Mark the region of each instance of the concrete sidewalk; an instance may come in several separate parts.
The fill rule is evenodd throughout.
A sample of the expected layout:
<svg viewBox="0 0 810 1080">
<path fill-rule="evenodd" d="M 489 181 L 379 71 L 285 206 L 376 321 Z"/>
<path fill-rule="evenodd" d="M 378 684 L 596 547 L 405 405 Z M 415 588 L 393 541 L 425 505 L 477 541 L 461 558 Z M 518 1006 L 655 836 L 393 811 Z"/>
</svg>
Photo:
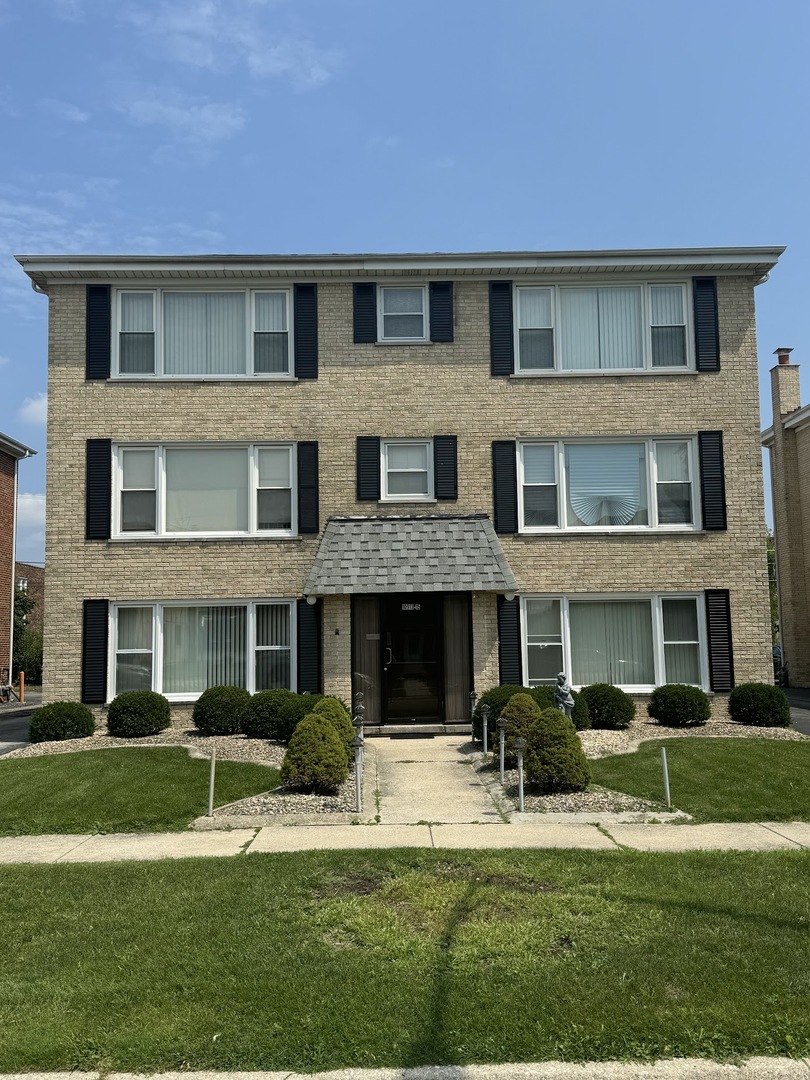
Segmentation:
<svg viewBox="0 0 810 1080">
<path fill-rule="evenodd" d="M 754 1057 L 736 1064 L 724 1063 L 697 1058 L 667 1059 L 649 1063 L 621 1062 L 617 1061 L 575 1063 L 554 1061 L 535 1063 L 480 1064 L 460 1066 L 425 1066 L 409 1068 L 350 1068 L 324 1072 L 302 1074 L 288 1071 L 250 1072 L 185 1071 L 149 1074 L 148 1080 L 810 1080 L 810 1062 L 805 1059 Z M 52 1072 L 46 1073 L 0 1074 L 0 1080 L 101 1080 L 99 1072 Z M 105 1080 L 146 1080 L 144 1074 L 111 1072 L 106 1075 Z"/>
<path fill-rule="evenodd" d="M 0 863 L 75 863 L 160 860 L 193 857 L 214 857 L 315 850 L 358 850 L 408 848 L 459 849 L 561 849 L 662 852 L 735 850 L 758 851 L 810 849 L 810 822 L 694 824 L 603 824 L 525 822 L 507 824 L 327 825 L 280 826 L 201 832 L 0 837 Z"/>
</svg>

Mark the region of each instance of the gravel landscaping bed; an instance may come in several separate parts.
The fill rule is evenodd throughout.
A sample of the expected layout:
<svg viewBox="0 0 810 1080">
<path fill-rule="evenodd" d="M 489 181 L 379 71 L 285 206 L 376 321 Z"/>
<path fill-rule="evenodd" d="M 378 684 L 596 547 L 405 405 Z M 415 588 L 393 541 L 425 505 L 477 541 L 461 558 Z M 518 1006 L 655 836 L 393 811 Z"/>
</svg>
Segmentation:
<svg viewBox="0 0 810 1080">
<path fill-rule="evenodd" d="M 592 784 L 587 791 L 562 794 L 541 794 L 534 791 L 527 784 L 524 788 L 524 808 L 526 812 L 551 813 L 566 812 L 570 813 L 589 812 L 599 813 L 644 812 L 662 811 L 665 807 L 661 804 Z M 518 770 L 505 770 L 504 779 L 504 794 L 518 807 Z"/>
<path fill-rule="evenodd" d="M 705 724 L 684 728 L 667 727 L 651 721 L 635 721 L 625 730 L 587 730 L 578 732 L 587 758 L 598 758 L 616 754 L 633 753 L 641 742 L 656 739 L 689 737 L 746 738 L 798 741 L 805 740 L 809 737 L 791 728 L 772 728 L 742 725 L 734 722 L 711 721 Z"/>
<path fill-rule="evenodd" d="M 336 794 L 331 796 L 300 793 L 286 788 L 280 788 L 262 795 L 253 796 L 219 808 L 214 811 L 214 817 L 228 817 L 236 815 L 259 816 L 281 815 L 351 813 L 355 811 L 355 792 L 353 776 L 351 780 L 342 785 Z"/>
</svg>

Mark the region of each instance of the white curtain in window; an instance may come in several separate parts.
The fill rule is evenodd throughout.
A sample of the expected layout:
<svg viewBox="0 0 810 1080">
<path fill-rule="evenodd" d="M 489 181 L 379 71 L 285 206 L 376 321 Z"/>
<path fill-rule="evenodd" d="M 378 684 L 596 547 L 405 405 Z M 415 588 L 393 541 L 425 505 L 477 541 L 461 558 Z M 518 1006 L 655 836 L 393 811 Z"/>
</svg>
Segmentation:
<svg viewBox="0 0 810 1080">
<path fill-rule="evenodd" d="M 154 328 L 153 321 L 153 293 L 126 293 L 121 295 L 121 331 L 126 332 L 134 332 L 139 333 L 152 332 Z"/>
<path fill-rule="evenodd" d="M 290 451 L 285 447 L 259 449 L 259 487 L 266 488 L 290 488 Z"/>
<path fill-rule="evenodd" d="M 220 685 L 246 686 L 246 608 L 227 606 L 212 607 L 165 607 L 163 617 L 163 692 L 168 694 L 183 693 L 199 693 L 211 686 Z"/>
<path fill-rule="evenodd" d="M 519 326 L 523 328 L 548 328 L 552 327 L 551 310 L 551 291 L 547 289 L 521 288 L 518 292 Z"/>
<path fill-rule="evenodd" d="M 572 444 L 565 447 L 569 507 L 576 517 L 568 525 L 626 525 L 635 519 L 635 524 L 646 524 L 646 447 L 642 444 Z"/>
<path fill-rule="evenodd" d="M 662 602 L 663 630 L 665 661 L 665 677 L 667 682 L 682 683 L 699 685 L 701 680 L 698 621 L 695 598 L 664 598 Z"/>
<path fill-rule="evenodd" d="M 606 369 L 643 367 L 643 351 L 641 309 L 641 289 L 637 287 L 625 288 L 602 288 L 599 293 L 600 367 Z"/>
<path fill-rule="evenodd" d="M 560 603 L 559 599 L 541 598 L 530 598 L 526 600 L 528 676 L 530 685 L 554 682 L 562 666 L 562 643 L 560 617 Z"/>
<path fill-rule="evenodd" d="M 122 488 L 129 490 L 151 490 L 155 488 L 155 450 L 124 450 L 122 454 Z"/>
<path fill-rule="evenodd" d="M 562 368 L 567 369 L 596 369 L 600 368 L 599 353 L 599 332 L 598 289 L 568 289 L 564 288 L 560 290 Z"/>
<path fill-rule="evenodd" d="M 166 449 L 166 528 L 168 532 L 203 532 L 248 531 L 248 451 L 244 448 L 221 449 Z"/>
<path fill-rule="evenodd" d="M 657 442 L 656 447 L 656 460 L 658 483 L 672 482 L 685 483 L 689 482 L 689 469 L 688 446 L 686 442 Z"/>
<path fill-rule="evenodd" d="M 570 601 L 569 613 L 572 661 L 572 681 L 579 686 L 602 682 L 625 686 L 640 685 L 651 685 L 655 684 L 651 607 L 650 601 Z"/>
<path fill-rule="evenodd" d="M 246 368 L 245 318 L 245 293 L 210 293 L 204 294 L 164 293 L 164 370 L 166 374 L 230 375 L 245 374 Z"/>
<path fill-rule="evenodd" d="M 256 293 L 255 298 L 255 328 L 257 332 L 279 333 L 287 331 L 286 306 L 286 295 L 282 293 Z"/>
<path fill-rule="evenodd" d="M 119 608 L 117 615 L 117 631 L 118 637 L 117 646 L 119 650 L 139 650 L 151 653 L 152 647 L 152 636 L 153 614 L 151 606 L 141 608 Z"/>
<path fill-rule="evenodd" d="M 556 445 L 534 445 L 528 444 L 523 447 L 523 462 L 524 484 L 555 484 L 555 457 L 557 450 Z"/>
<path fill-rule="evenodd" d="M 256 643 L 258 647 L 265 646 L 271 646 L 290 647 L 290 608 L 288 604 L 267 604 L 256 606 Z"/>
<path fill-rule="evenodd" d="M 400 444 L 388 446 L 387 452 L 388 468 L 392 470 L 427 470 L 427 447 L 423 444 Z"/>
<path fill-rule="evenodd" d="M 684 323 L 683 308 L 683 289 L 679 286 L 657 286 L 651 288 L 651 321 L 653 326 L 667 326 L 680 325 Z"/>
</svg>

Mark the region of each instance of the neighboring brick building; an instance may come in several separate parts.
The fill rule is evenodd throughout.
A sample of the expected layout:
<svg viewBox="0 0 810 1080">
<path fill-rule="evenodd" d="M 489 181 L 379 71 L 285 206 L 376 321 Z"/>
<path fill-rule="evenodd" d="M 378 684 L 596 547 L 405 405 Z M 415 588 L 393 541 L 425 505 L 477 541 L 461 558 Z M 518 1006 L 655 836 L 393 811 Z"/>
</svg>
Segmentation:
<svg viewBox="0 0 810 1080">
<path fill-rule="evenodd" d="M 27 626 L 41 633 L 43 629 L 45 573 L 45 567 L 17 561 L 16 565 L 15 580 L 17 590 L 25 590 L 35 604 L 27 618 Z"/>
<path fill-rule="evenodd" d="M 771 666 L 753 290 L 776 264 L 781 248 L 650 251 L 353 256 L 19 257 L 23 268 L 50 299 L 46 699 L 79 697 L 98 706 L 123 689 L 150 686 L 186 703 L 212 683 L 242 682 L 250 690 L 282 685 L 348 696 L 363 689 L 370 722 L 461 722 L 468 714 L 469 694 L 502 682 L 551 682 L 562 668 L 575 684 L 610 680 L 641 696 L 663 681 L 695 682 L 722 697 L 738 681 L 770 680 Z"/>
<path fill-rule="evenodd" d="M 33 455 L 37 452 L 0 432 L 0 670 L 7 668 L 11 671 L 13 616 L 13 603 L 16 586 L 14 570 L 15 559 L 17 481 L 18 461 Z"/>
<path fill-rule="evenodd" d="M 762 443 L 770 450 L 770 456 L 779 610 L 780 640 L 790 685 L 798 687 L 810 687 L 810 620 L 808 614 L 808 600 L 810 596 L 810 406 L 801 407 L 799 365 L 790 363 L 791 348 L 776 349 L 778 364 L 771 369 L 773 425 L 762 433 Z"/>
</svg>

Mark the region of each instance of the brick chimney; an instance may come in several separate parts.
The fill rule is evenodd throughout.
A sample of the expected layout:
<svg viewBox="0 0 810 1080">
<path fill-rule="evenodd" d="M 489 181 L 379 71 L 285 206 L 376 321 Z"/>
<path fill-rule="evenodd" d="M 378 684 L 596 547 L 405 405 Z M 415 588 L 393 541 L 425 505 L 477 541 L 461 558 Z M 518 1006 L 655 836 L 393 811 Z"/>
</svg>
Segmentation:
<svg viewBox="0 0 810 1080">
<path fill-rule="evenodd" d="M 774 425 L 778 423 L 779 418 L 785 416 L 801 407 L 799 372 L 799 365 L 790 363 L 791 348 L 778 348 L 774 351 L 779 361 L 771 370 L 772 405 L 773 409 Z"/>
</svg>

